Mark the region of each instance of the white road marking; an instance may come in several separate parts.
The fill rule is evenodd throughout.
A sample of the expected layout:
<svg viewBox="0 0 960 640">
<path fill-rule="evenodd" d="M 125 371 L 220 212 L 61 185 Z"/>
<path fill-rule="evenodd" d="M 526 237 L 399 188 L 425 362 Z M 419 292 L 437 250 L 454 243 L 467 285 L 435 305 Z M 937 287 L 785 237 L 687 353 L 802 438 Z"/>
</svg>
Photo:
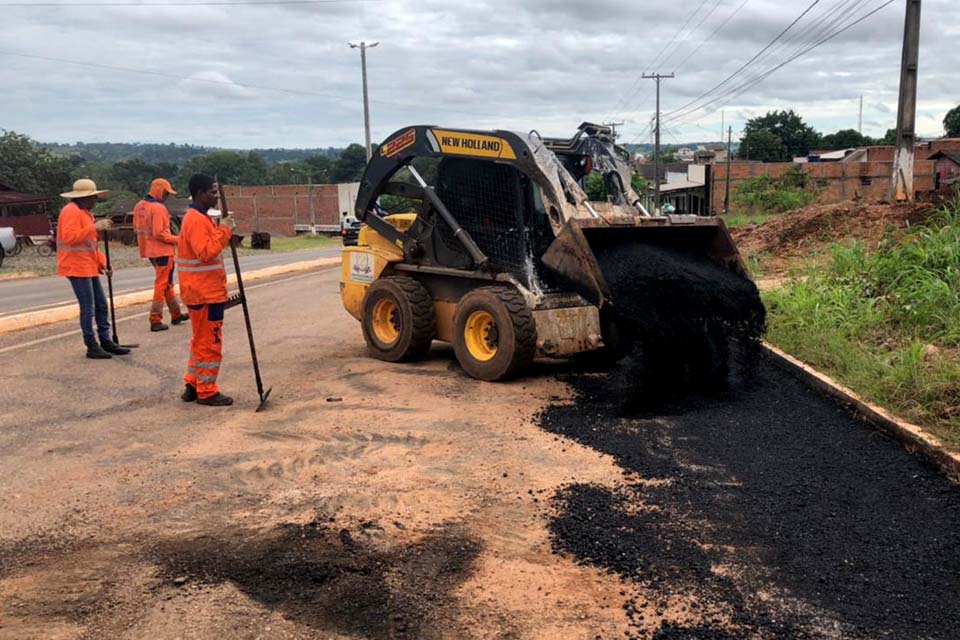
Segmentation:
<svg viewBox="0 0 960 640">
<path fill-rule="evenodd" d="M 82 331 L 77 329 L 9 346 L 4 348 L 0 348 L 0 354 L 22 349 L 53 341 L 62 338 L 80 335 Z M 310 272 L 287 278 L 246 286 L 244 290 L 248 291 L 263 287 L 294 281 L 316 275 L 315 271 Z M 116 320 L 118 324 L 125 321 L 149 316 L 149 311 L 125 316 Z M 329 267 L 320 267 L 319 271 L 332 269 L 336 267 L 336 264 Z"/>
</svg>

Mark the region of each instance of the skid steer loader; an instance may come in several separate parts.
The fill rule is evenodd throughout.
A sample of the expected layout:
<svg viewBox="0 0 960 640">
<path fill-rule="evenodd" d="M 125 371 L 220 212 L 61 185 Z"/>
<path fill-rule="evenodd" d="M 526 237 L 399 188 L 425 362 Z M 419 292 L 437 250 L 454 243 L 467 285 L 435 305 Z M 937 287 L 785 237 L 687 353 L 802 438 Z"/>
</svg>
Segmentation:
<svg viewBox="0 0 960 640">
<path fill-rule="evenodd" d="M 461 367 L 472 377 L 492 382 L 518 374 L 537 357 L 564 358 L 600 350 L 617 353 L 619 339 L 615 312 L 618 302 L 609 287 L 596 255 L 607 248 L 630 243 L 673 248 L 700 255 L 747 279 L 745 268 L 721 220 L 706 217 L 650 215 L 631 186 L 631 169 L 625 152 L 615 145 L 610 129 L 585 122 L 572 139 L 544 139 L 535 132 L 525 135 L 504 131 L 477 131 L 424 126 L 403 128 L 386 139 L 369 162 L 359 188 L 355 216 L 364 223 L 357 246 L 344 248 L 340 289 L 345 309 L 359 321 L 371 355 L 390 362 L 409 361 L 425 355 L 434 339 L 452 344 Z M 610 201 L 590 202 L 581 184 L 587 174 L 602 173 Z"/>
</svg>

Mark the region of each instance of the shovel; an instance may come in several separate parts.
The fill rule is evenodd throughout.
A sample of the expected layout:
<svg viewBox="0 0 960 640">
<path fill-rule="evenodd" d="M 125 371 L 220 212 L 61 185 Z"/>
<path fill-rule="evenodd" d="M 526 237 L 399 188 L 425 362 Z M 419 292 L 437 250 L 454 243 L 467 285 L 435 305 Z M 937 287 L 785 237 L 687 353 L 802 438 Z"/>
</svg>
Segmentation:
<svg viewBox="0 0 960 640">
<path fill-rule="evenodd" d="M 106 263 L 106 269 L 108 284 L 110 319 L 112 338 L 113 342 L 123 348 L 138 348 L 140 344 L 121 344 L 117 336 L 114 297 L 112 278 L 112 268 L 109 244 L 109 231 L 102 231 L 103 235 Z"/>
<path fill-rule="evenodd" d="M 230 298 L 226 305 L 226 309 L 238 305 L 242 306 L 253 365 L 258 394 L 261 400 L 255 412 L 259 412 L 264 409 L 273 387 L 264 390 L 253 334 L 250 314 L 244 288 L 237 249 L 237 245 L 242 241 L 242 236 L 235 236 L 231 238 L 230 245 L 238 288 L 238 294 Z M 223 218 L 229 217 L 229 212 L 223 185 L 220 184 L 220 196 Z"/>
</svg>

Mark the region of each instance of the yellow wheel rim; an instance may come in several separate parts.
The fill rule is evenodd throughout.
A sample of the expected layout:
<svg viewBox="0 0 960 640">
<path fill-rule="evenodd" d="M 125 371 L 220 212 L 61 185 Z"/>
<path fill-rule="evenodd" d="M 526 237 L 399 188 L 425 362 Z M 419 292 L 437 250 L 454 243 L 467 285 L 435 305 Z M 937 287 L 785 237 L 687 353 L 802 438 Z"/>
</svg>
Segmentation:
<svg viewBox="0 0 960 640">
<path fill-rule="evenodd" d="M 472 313 L 468 318 L 464 328 L 464 337 L 468 352 L 475 360 L 483 362 L 490 361 L 498 352 L 498 333 L 496 323 L 492 315 L 485 311 L 479 310 Z"/>
<path fill-rule="evenodd" d="M 373 309 L 372 318 L 373 331 L 377 339 L 381 342 L 388 345 L 393 343 L 399 338 L 400 332 L 400 309 L 394 301 L 384 298 L 376 302 Z"/>
</svg>

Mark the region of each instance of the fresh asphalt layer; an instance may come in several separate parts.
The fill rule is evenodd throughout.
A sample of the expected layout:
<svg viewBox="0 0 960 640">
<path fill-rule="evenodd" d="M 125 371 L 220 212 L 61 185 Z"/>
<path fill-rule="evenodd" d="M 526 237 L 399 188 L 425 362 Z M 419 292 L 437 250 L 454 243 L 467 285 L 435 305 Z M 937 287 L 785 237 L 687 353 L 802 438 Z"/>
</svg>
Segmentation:
<svg viewBox="0 0 960 640">
<path fill-rule="evenodd" d="M 65 278 L 58 276 L 19 279 L 0 282 L 0 317 L 73 303 L 75 299 L 69 284 Z M 240 256 L 240 263 L 245 272 L 253 270 L 317 259 L 338 256 L 341 251 L 340 247 L 313 249 L 281 253 L 269 253 Z M 152 288 L 154 280 L 154 271 L 151 266 L 117 270 L 114 277 L 114 294 L 118 295 Z M 226 259 L 227 273 L 233 273 L 232 260 Z"/>
</svg>

